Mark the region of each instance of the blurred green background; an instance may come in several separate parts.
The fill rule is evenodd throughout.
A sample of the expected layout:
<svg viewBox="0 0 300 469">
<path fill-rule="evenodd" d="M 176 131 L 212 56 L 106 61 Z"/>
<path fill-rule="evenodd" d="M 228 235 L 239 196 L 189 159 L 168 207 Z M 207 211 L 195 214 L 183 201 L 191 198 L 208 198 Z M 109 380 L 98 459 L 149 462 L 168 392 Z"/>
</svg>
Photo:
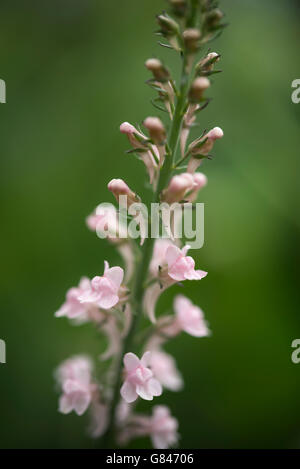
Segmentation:
<svg viewBox="0 0 300 469">
<path fill-rule="evenodd" d="M 143 84 L 149 75 L 142 64 L 153 53 L 167 59 L 176 75 L 179 63 L 174 54 L 156 46 L 154 15 L 165 8 L 165 1 L 45 0 L 34 1 L 0 0 L 0 77 L 7 82 L 7 104 L 0 105 L 1 192 L 2 196 L 1 234 L 2 260 L 0 337 L 7 343 L 7 365 L 0 365 L 0 445 L 4 448 L 76 448 L 97 446 L 86 434 L 86 417 L 58 414 L 53 370 L 64 358 L 87 351 L 97 356 L 105 345 L 91 326 L 71 327 L 67 320 L 54 318 L 54 313 L 64 300 L 65 290 L 77 284 L 81 275 L 93 276 L 102 273 L 104 258 L 116 264 L 120 260 L 113 248 L 87 230 L 84 220 L 99 202 L 113 200 L 105 185 L 114 177 L 122 177 L 140 194 L 145 180 L 143 165 L 124 152 L 129 146 L 117 128 L 123 120 L 135 123 L 156 112 L 150 103 L 152 91 Z M 214 332 L 211 338 L 199 340 L 183 334 L 167 347 L 176 357 L 185 379 L 185 389 L 179 393 L 166 392 L 156 402 L 167 403 L 180 421 L 181 444 L 182 448 L 273 448 L 300 447 L 300 366 L 291 363 L 291 341 L 300 337 L 299 297 L 299 144 L 299 106 L 291 102 L 291 81 L 299 77 L 299 3 L 291 0 L 224 0 L 221 4 L 230 25 L 212 48 L 222 54 L 221 67 L 225 73 L 216 76 L 209 94 L 215 99 L 200 118 L 201 128 L 222 127 L 226 137 L 216 145 L 214 160 L 202 165 L 210 183 L 200 196 L 205 204 L 205 245 L 199 252 L 193 252 L 198 266 L 210 272 L 205 281 L 185 283 L 184 292 L 203 308 Z M 170 308 L 175 288 L 163 296 L 159 308 Z M 131 447 L 151 447 L 148 440 L 136 440 Z"/>
</svg>

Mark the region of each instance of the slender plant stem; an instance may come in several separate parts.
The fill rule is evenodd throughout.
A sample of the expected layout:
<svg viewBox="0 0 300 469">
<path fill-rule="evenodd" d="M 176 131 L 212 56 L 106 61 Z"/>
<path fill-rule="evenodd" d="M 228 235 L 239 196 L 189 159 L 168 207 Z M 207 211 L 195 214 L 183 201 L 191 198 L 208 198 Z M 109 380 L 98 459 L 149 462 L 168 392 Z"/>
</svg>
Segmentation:
<svg viewBox="0 0 300 469">
<path fill-rule="evenodd" d="M 154 239 L 149 235 L 145 240 L 142 250 L 142 256 L 137 266 L 136 279 L 131 296 L 131 303 L 133 315 L 130 327 L 128 333 L 123 342 L 122 348 L 118 358 L 118 362 L 116 368 L 116 376 L 110 410 L 108 430 L 104 436 L 102 442 L 106 448 L 114 445 L 114 425 L 122 378 L 123 358 L 125 354 L 131 350 L 134 335 L 138 325 L 143 309 L 144 285 L 147 279 L 154 243 Z M 182 56 L 182 69 L 179 94 L 177 100 L 174 114 L 168 138 L 167 148 L 168 150 L 160 174 L 156 192 L 155 193 L 152 202 L 156 203 L 160 203 L 160 195 L 162 191 L 166 186 L 173 170 L 173 164 L 178 144 L 184 113 L 190 77 L 187 68 L 187 60 L 185 55 Z"/>
</svg>

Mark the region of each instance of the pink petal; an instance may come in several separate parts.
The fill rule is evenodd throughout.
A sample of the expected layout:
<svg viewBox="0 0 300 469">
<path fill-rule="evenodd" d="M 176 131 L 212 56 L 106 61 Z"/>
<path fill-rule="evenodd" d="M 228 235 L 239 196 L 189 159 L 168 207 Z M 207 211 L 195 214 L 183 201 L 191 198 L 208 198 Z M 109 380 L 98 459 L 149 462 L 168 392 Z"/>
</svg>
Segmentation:
<svg viewBox="0 0 300 469">
<path fill-rule="evenodd" d="M 142 385 L 136 386 L 136 391 L 137 393 L 142 399 L 150 401 L 151 400 L 153 400 L 153 394 L 149 391 L 148 387 L 148 383 L 144 385 Z"/>
<path fill-rule="evenodd" d="M 165 257 L 166 257 L 166 261 L 169 267 L 171 267 L 181 255 L 181 250 L 176 246 L 169 246 L 167 249 Z"/>
<path fill-rule="evenodd" d="M 91 398 L 89 393 L 80 393 L 76 398 L 74 404 L 74 409 L 78 416 L 79 415 L 80 416 L 84 414 L 84 413 L 87 409 L 88 408 L 91 401 Z"/>
<path fill-rule="evenodd" d="M 137 398 L 138 396 L 134 385 L 127 381 L 125 381 L 121 388 L 120 392 L 123 399 L 128 403 L 134 402 Z"/>
<path fill-rule="evenodd" d="M 125 355 L 123 360 L 126 370 L 130 372 L 131 371 L 135 370 L 139 365 L 140 367 L 140 361 L 138 357 L 133 353 L 130 352 L 126 354 Z"/>
<path fill-rule="evenodd" d="M 102 293 L 100 296 L 100 297 L 97 302 L 98 306 L 103 309 L 110 309 L 116 305 L 119 301 L 119 296 L 112 293 L 106 292 L 108 293 Z"/>
<path fill-rule="evenodd" d="M 148 367 L 150 363 L 151 356 L 151 352 L 150 351 L 146 351 L 143 355 L 141 359 L 141 364 L 146 367 Z"/>
<path fill-rule="evenodd" d="M 200 270 L 192 270 L 194 271 L 190 271 L 185 274 L 185 278 L 189 280 L 200 280 L 205 277 L 206 277 L 207 273 L 207 272 Z"/>
<path fill-rule="evenodd" d="M 124 276 L 124 272 L 122 268 L 117 266 L 109 269 L 105 270 L 105 277 L 109 279 L 117 288 L 119 288 L 123 280 Z"/>
<path fill-rule="evenodd" d="M 149 392 L 151 392 L 153 396 L 160 396 L 162 393 L 162 387 L 160 383 L 157 379 L 153 378 L 148 381 L 147 385 Z"/>
<path fill-rule="evenodd" d="M 59 412 L 66 414 L 70 413 L 73 409 L 72 400 L 69 396 L 64 395 L 60 397 L 59 404 Z"/>
</svg>

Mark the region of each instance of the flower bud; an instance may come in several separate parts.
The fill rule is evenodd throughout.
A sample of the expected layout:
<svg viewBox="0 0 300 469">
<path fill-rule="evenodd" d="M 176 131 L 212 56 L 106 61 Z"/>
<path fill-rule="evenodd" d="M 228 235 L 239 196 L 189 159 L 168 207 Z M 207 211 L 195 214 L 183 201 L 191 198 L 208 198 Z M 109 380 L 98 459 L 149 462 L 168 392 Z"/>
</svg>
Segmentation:
<svg viewBox="0 0 300 469">
<path fill-rule="evenodd" d="M 189 98 L 190 102 L 196 103 L 201 101 L 203 97 L 203 93 L 206 89 L 210 87 L 210 81 L 205 77 L 197 77 L 193 82 L 190 89 L 189 94 Z"/>
<path fill-rule="evenodd" d="M 174 15 L 181 18 L 182 17 L 184 17 L 187 9 L 187 1 L 185 0 L 169 0 L 172 10 Z"/>
<path fill-rule="evenodd" d="M 155 58 L 150 58 L 152 59 L 148 59 L 145 63 L 146 68 L 153 73 L 154 78 L 158 81 L 163 82 L 168 81 L 170 77 L 169 71 L 164 66 L 160 60 Z"/>
<path fill-rule="evenodd" d="M 157 16 L 157 20 L 159 25 L 161 29 L 161 33 L 166 37 L 173 36 L 179 33 L 180 29 L 179 30 L 179 26 L 176 21 L 175 22 L 172 18 L 165 14 L 162 14 Z"/>
<path fill-rule="evenodd" d="M 128 186 L 122 179 L 112 179 L 107 186 L 109 191 L 112 192 L 118 202 L 121 203 L 124 201 L 124 197 L 123 199 L 122 196 L 126 196 L 127 198 L 127 203 L 122 205 L 126 205 L 129 206 L 134 203 L 139 202 L 139 198 L 138 197 Z"/>
<path fill-rule="evenodd" d="M 215 63 L 220 60 L 220 55 L 215 52 L 210 52 L 207 56 L 200 60 L 196 66 L 196 72 L 200 74 L 203 73 L 211 72 L 213 70 L 214 66 Z"/>
<path fill-rule="evenodd" d="M 183 33 L 183 37 L 186 49 L 190 52 L 196 52 L 198 48 L 198 43 L 201 35 L 199 30 L 194 28 L 186 29 Z"/>
<path fill-rule="evenodd" d="M 164 145 L 166 137 L 166 133 L 165 128 L 162 122 L 159 118 L 155 117 L 147 117 L 143 123 L 144 125 L 148 130 L 151 138 L 155 144 L 159 146 Z"/>
<path fill-rule="evenodd" d="M 222 129 L 218 127 L 214 127 L 216 128 L 211 129 L 207 134 L 202 137 L 197 139 L 190 144 L 188 148 L 189 152 L 192 156 L 188 164 L 188 173 L 194 173 L 201 163 L 201 154 L 203 158 L 204 157 L 208 156 L 213 147 L 216 140 L 222 138 L 224 134 Z"/>
<path fill-rule="evenodd" d="M 178 175 L 173 176 L 169 183 L 168 188 L 164 191 L 163 196 L 163 201 L 164 201 L 170 204 L 175 202 L 179 202 L 184 199 L 185 194 L 193 190 L 194 186 L 194 178 L 192 174 L 187 173 L 183 173 Z"/>
<path fill-rule="evenodd" d="M 217 8 L 212 10 L 207 14 L 206 19 L 206 24 L 209 29 L 215 29 L 219 24 L 222 19 L 223 19 L 224 15 L 222 11 L 219 9 Z"/>
</svg>

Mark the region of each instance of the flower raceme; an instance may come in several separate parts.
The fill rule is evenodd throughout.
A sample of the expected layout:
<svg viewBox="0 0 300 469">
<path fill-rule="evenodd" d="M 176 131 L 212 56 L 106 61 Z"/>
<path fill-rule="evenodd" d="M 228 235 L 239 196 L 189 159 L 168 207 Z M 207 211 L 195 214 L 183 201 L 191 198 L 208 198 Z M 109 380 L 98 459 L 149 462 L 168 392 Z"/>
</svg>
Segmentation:
<svg viewBox="0 0 300 469">
<path fill-rule="evenodd" d="M 166 406 L 154 406 L 150 415 L 141 415 L 134 411 L 138 398 L 150 401 L 162 394 L 162 390 L 179 391 L 183 386 L 182 374 L 177 368 L 175 359 L 163 349 L 163 344 L 183 332 L 198 338 L 209 336 L 210 331 L 202 310 L 183 295 L 176 295 L 173 306 L 174 314 L 161 314 L 156 321 L 155 312 L 158 299 L 167 288 L 180 282 L 203 279 L 208 272 L 195 268 L 195 260 L 188 255 L 189 245 L 184 246 L 174 232 L 179 222 L 173 212 L 170 216 L 170 229 L 163 224 L 162 239 L 152 240 L 144 226 L 150 219 L 143 211 L 140 197 L 121 179 L 112 179 L 107 185 L 120 207 L 99 205 L 86 220 L 87 227 L 101 238 L 106 238 L 122 257 L 125 269 L 119 266 L 110 267 L 105 260 L 103 276 L 81 279 L 79 285 L 68 290 L 65 301 L 56 313 L 55 317 L 65 317 L 78 324 L 89 321 L 106 339 L 108 348 L 98 357 L 101 362 L 101 377 L 97 380 L 91 360 L 84 356 L 75 356 L 63 362 L 55 374 L 61 392 L 58 409 L 65 414 L 72 412 L 82 416 L 88 409 L 91 420 L 90 435 L 98 439 L 105 432 L 110 445 L 117 441 L 123 444 L 138 436 L 150 436 L 154 448 L 165 449 L 178 444 L 178 423 Z M 146 82 L 157 94 L 151 104 L 165 112 L 168 123 L 155 116 L 146 117 L 142 122 L 145 132 L 127 122 L 120 124 L 120 132 L 126 136 L 131 147 L 127 152 L 135 154 L 145 165 L 153 192 L 153 205 L 179 206 L 180 216 L 189 205 L 194 209 L 199 191 L 207 184 L 206 175 L 196 171 L 204 158 L 209 158 L 216 141 L 224 136 L 221 128 L 215 127 L 191 143 L 188 141 L 191 128 L 196 124 L 196 117 L 211 101 L 206 95 L 213 83 L 208 77 L 220 71 L 213 68 L 221 56 L 213 51 L 197 59 L 196 54 L 223 29 L 223 13 L 210 2 L 198 2 L 183 0 L 168 0 L 176 19 L 164 12 L 156 17 L 163 40 L 162 45 L 175 50 L 183 60 L 181 76 L 177 84 L 168 68 L 157 58 L 149 58 L 144 64 L 152 76 Z M 152 322 L 146 328 L 138 327 L 138 317 L 144 313 Z M 139 231 L 141 240 L 148 239 L 139 245 L 134 236 L 135 231 Z M 136 348 L 145 351 L 141 359 L 132 352 Z M 133 221 L 131 230 L 127 230 L 127 220 Z M 181 158 L 176 155 L 178 145 L 181 151 Z M 197 26 L 201 17 L 201 29 Z M 159 217 L 163 219 L 163 209 Z M 153 225 L 151 216 L 151 236 Z"/>
<path fill-rule="evenodd" d="M 149 361 L 151 356 L 151 352 L 145 352 L 140 361 L 134 353 L 128 353 L 124 356 L 125 376 L 125 380 L 121 390 L 121 395 L 126 402 L 129 403 L 134 402 L 139 396 L 143 399 L 148 400 L 152 400 L 154 396 L 160 396 L 162 392 L 162 388 L 160 382 L 153 377 L 153 373 L 149 367 Z"/>
</svg>

